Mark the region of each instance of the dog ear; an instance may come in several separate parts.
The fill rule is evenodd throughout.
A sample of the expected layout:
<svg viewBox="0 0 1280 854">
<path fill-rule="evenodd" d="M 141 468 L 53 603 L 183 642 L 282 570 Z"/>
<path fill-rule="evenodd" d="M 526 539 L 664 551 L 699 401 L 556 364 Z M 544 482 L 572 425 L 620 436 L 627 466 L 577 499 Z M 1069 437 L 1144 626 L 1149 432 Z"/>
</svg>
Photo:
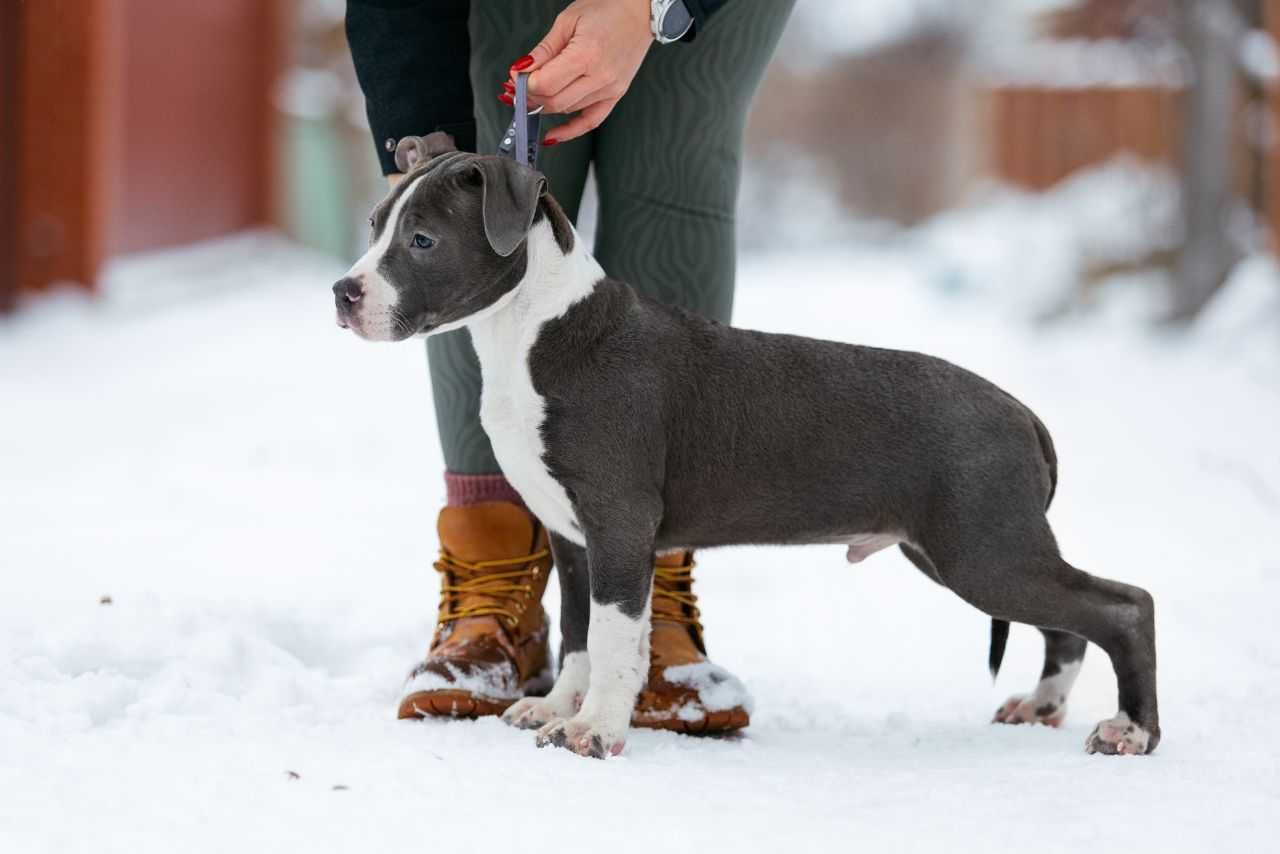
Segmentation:
<svg viewBox="0 0 1280 854">
<path fill-rule="evenodd" d="M 494 252 L 503 257 L 510 256 L 526 237 L 532 225 L 540 197 L 546 192 L 547 184 L 545 176 L 506 157 L 490 156 L 476 159 L 472 164 L 481 181 L 483 196 L 482 214 L 486 236 Z"/>
<path fill-rule="evenodd" d="M 436 131 L 425 137 L 409 136 L 402 138 L 396 146 L 395 159 L 397 168 L 404 173 L 411 171 L 417 166 L 441 154 L 457 151 L 456 145 L 452 136 L 442 131 Z"/>
</svg>

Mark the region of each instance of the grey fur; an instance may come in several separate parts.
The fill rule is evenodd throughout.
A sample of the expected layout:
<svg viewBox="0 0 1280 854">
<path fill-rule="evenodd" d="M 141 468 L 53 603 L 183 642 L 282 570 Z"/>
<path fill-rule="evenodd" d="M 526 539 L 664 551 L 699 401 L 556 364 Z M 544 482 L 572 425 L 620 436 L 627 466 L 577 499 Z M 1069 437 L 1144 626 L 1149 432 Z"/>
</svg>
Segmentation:
<svg viewBox="0 0 1280 854">
<path fill-rule="evenodd" d="M 650 589 L 654 551 L 742 544 L 848 543 L 863 534 L 890 535 L 920 569 L 996 620 L 1022 622 L 1046 629 L 1045 674 L 1083 656 L 1084 638 L 1104 648 L 1117 671 L 1120 709 L 1150 733 L 1149 751 L 1160 741 L 1155 678 L 1154 605 L 1147 591 L 1087 574 L 1063 561 L 1045 515 L 1056 484 L 1057 459 L 1047 431 L 1033 412 L 995 385 L 960 367 L 927 355 L 732 328 L 646 299 L 621 282 L 604 280 L 564 314 L 542 326 L 527 363 L 534 387 L 545 403 L 543 463 L 568 496 L 586 542 L 585 551 L 562 537 L 552 539 L 565 591 L 562 620 L 567 650 L 585 648 L 588 600 L 617 605 L 632 618 L 642 615 Z M 421 186 L 404 215 L 454 237 L 464 249 L 449 262 L 412 257 L 387 274 L 407 305 L 420 307 L 410 333 L 474 313 L 516 285 L 511 272 L 524 267 L 523 237 L 511 247 L 513 224 L 550 217 L 554 228 L 569 231 L 557 206 L 539 190 L 535 214 L 525 210 L 535 181 L 508 160 L 449 154 L 454 160 Z M 449 177 L 461 168 L 484 175 L 483 217 L 478 211 L 479 187 Z M 501 223 L 499 240 L 480 243 L 459 230 L 480 231 L 483 223 Z M 489 194 L 506 179 L 503 196 Z M 439 213 L 445 201 L 453 217 Z"/>
<path fill-rule="evenodd" d="M 483 226 L 493 252 L 502 257 L 510 256 L 524 241 L 533 223 L 539 200 L 546 191 L 546 179 L 531 169 L 520 167 L 504 157 L 475 158 L 472 165 L 482 176 Z"/>
<path fill-rule="evenodd" d="M 411 172 L 420 164 L 424 164 L 436 156 L 457 150 L 453 137 L 444 131 L 437 131 L 425 137 L 409 136 L 403 138 L 396 144 L 395 161 L 398 169 L 403 173 Z"/>
</svg>

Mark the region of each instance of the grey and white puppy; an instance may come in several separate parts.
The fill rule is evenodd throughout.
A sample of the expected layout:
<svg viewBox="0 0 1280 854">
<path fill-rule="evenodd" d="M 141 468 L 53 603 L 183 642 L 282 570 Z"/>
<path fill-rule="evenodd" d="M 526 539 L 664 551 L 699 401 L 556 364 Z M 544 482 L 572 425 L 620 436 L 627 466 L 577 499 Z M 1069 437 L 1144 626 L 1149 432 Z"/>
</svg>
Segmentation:
<svg viewBox="0 0 1280 854">
<path fill-rule="evenodd" d="M 847 544 L 850 562 L 895 544 L 926 574 L 993 618 L 991 668 L 998 669 L 1010 620 L 1041 627 L 1047 657 L 1038 687 L 1000 708 L 997 720 L 1058 723 L 1088 640 L 1110 655 L 1119 685 L 1119 713 L 1095 727 L 1086 744 L 1089 752 L 1141 755 L 1159 742 L 1153 599 L 1142 589 L 1089 575 L 1063 560 L 1045 515 L 1055 489 L 1057 464 L 1051 439 L 1038 417 L 1007 393 L 969 371 L 924 355 L 731 328 L 646 299 L 607 275 L 582 245 L 538 173 L 504 158 L 459 153 L 444 135 L 401 140 L 397 161 L 409 174 L 373 212 L 371 248 L 334 287 L 339 323 L 369 340 L 394 340 L 468 326 L 482 369 L 482 421 L 506 476 L 550 532 L 562 590 L 563 663 L 550 695 L 518 701 L 504 716 L 510 724 L 538 729 L 537 741 L 600 757 L 622 750 L 637 694 L 646 676 L 653 558 L 657 551 L 741 544 Z"/>
</svg>

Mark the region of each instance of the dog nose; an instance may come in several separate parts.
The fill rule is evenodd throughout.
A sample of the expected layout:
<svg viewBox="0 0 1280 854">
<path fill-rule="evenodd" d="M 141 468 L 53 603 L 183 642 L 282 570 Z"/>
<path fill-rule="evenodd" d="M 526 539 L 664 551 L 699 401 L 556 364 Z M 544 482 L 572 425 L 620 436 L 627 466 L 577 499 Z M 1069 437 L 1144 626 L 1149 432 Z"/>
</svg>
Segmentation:
<svg viewBox="0 0 1280 854">
<path fill-rule="evenodd" d="M 340 300 L 344 300 L 349 303 L 357 303 L 362 297 L 364 292 L 363 285 L 358 279 L 348 277 L 341 280 L 334 285 L 333 290 L 336 298 Z"/>
</svg>

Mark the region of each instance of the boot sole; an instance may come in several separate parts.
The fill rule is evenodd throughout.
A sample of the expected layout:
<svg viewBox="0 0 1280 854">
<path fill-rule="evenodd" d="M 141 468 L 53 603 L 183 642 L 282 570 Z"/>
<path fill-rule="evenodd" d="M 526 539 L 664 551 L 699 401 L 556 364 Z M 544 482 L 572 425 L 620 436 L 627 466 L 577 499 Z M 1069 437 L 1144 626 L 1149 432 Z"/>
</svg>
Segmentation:
<svg viewBox="0 0 1280 854">
<path fill-rule="evenodd" d="M 497 701 L 478 698 L 464 691 L 438 691 L 413 694 L 403 699 L 398 710 L 398 719 L 420 719 L 430 717 L 473 718 L 501 715 L 515 701 Z M 711 735 L 735 731 L 747 727 L 750 722 L 748 713 L 740 707 L 729 710 L 710 712 L 699 720 L 688 721 L 676 718 L 633 720 L 632 725 L 641 728 L 664 730 L 691 735 Z"/>
<path fill-rule="evenodd" d="M 500 715 L 517 700 L 500 700 L 478 697 L 464 689 L 414 692 L 401 700 L 398 711 L 398 719 L 419 719 L 429 717 L 471 718 Z M 549 669 L 544 669 L 525 683 L 521 688 L 522 696 L 545 696 L 553 684 L 554 680 Z"/>
<path fill-rule="evenodd" d="M 430 717 L 471 718 L 499 715 L 515 702 L 514 700 L 499 701 L 476 697 L 468 692 L 459 690 L 420 692 L 411 694 L 402 699 L 398 711 L 398 719 L 420 719 Z"/>
<path fill-rule="evenodd" d="M 477 697 L 464 690 L 420 692 L 406 696 L 401 702 L 398 711 L 398 719 L 421 719 L 429 717 L 438 717 L 472 719 L 480 717 L 502 715 L 516 700 L 494 700 Z M 684 720 L 678 717 L 648 718 L 633 718 L 632 727 L 671 731 L 689 735 L 713 735 L 736 731 L 747 727 L 750 722 L 749 714 L 741 706 L 726 710 L 711 711 L 698 720 Z"/>
<path fill-rule="evenodd" d="M 633 717 L 632 726 L 640 728 L 667 730 L 689 735 L 715 735 L 741 730 L 749 725 L 750 719 L 748 712 L 742 706 L 727 710 L 708 711 L 704 717 L 697 720 L 684 720 L 674 716 L 657 719 Z"/>
</svg>

